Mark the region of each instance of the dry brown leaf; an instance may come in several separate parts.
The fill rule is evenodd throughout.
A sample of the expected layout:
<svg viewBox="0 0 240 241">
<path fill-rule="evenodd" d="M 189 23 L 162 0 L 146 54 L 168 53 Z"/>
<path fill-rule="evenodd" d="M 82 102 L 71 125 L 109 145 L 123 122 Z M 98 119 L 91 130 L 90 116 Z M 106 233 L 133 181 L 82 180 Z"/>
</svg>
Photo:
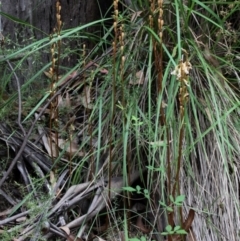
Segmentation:
<svg viewBox="0 0 240 241">
<path fill-rule="evenodd" d="M 60 107 L 64 108 L 65 106 L 65 104 L 62 96 L 60 95 L 58 95 L 57 98 L 58 107 Z"/>
<path fill-rule="evenodd" d="M 16 222 L 20 223 L 26 221 L 27 219 L 27 217 L 25 216 L 19 218 L 18 219 L 17 217 Z"/>
<path fill-rule="evenodd" d="M 12 207 L 11 209 L 7 209 L 1 212 L 0 213 L 0 217 L 5 216 L 6 216 L 12 212 Z"/>
<path fill-rule="evenodd" d="M 140 16 L 142 12 L 143 11 L 137 11 L 135 12 L 134 12 L 131 18 L 131 22 L 134 22 L 132 21 L 136 20 L 136 18 Z"/>
<path fill-rule="evenodd" d="M 162 108 L 164 108 L 168 106 L 166 102 L 164 101 L 162 101 L 161 104 Z"/>
<path fill-rule="evenodd" d="M 77 143 L 73 140 L 72 139 L 71 145 L 69 141 L 70 140 L 66 140 L 59 138 L 58 140 L 58 144 L 59 148 L 63 150 L 63 149 L 69 154 L 76 154 L 80 157 L 84 156 L 84 152 L 80 151 L 79 152 L 79 147 Z M 53 133 L 52 132 L 51 136 L 53 140 L 54 142 L 55 140 L 55 134 Z"/>
<path fill-rule="evenodd" d="M 108 70 L 104 68 L 100 69 L 100 66 L 92 61 L 90 61 L 85 67 L 85 68 L 89 68 L 90 66 L 94 66 L 98 68 L 99 68 L 99 72 L 103 74 L 108 74 Z"/>
<path fill-rule="evenodd" d="M 62 139 L 59 139 L 59 146 L 61 149 L 65 149 L 67 153 L 76 154 L 80 157 L 84 156 L 84 153 L 81 151 L 79 151 L 79 148 L 77 144 L 72 141 L 71 144 L 71 146 L 69 142 L 70 141 L 66 141 Z M 67 144 L 67 148 L 66 146 Z"/>
<path fill-rule="evenodd" d="M 142 85 L 144 82 L 144 78 L 145 80 L 144 74 L 142 70 L 138 71 L 136 74 L 136 78 L 132 80 L 129 81 L 129 84 L 134 85 Z"/>
<path fill-rule="evenodd" d="M 51 140 L 48 136 L 47 139 L 49 148 L 47 150 L 49 155 L 53 157 L 57 157 L 57 152 L 58 154 L 57 147 L 57 146 L 55 142 L 54 143 L 55 139 Z M 52 145 L 52 150 L 51 148 Z"/>
<path fill-rule="evenodd" d="M 53 190 L 56 184 L 56 179 L 53 171 L 50 171 L 50 181 L 52 188 Z"/>
<path fill-rule="evenodd" d="M 80 99 L 81 103 L 85 108 L 89 109 L 93 109 L 93 106 L 91 102 L 92 102 L 91 99 L 91 87 L 87 85 L 86 85 L 83 90 L 80 96 Z"/>
<path fill-rule="evenodd" d="M 69 227 L 63 226 L 59 228 L 62 229 L 69 237 L 70 233 L 70 229 L 68 228 Z"/>
<path fill-rule="evenodd" d="M 72 235 L 70 235 L 67 237 L 67 241 L 83 241 L 83 239 L 76 237 Z"/>
<path fill-rule="evenodd" d="M 70 96 L 68 91 L 66 94 L 66 99 L 65 97 L 66 101 L 66 107 L 69 107 L 70 109 L 71 105 L 71 101 Z"/>
<path fill-rule="evenodd" d="M 187 236 L 186 241 L 196 241 L 197 240 L 196 237 L 195 233 L 193 231 L 191 227 Z"/>
<path fill-rule="evenodd" d="M 145 226 L 142 221 L 142 216 L 138 216 L 137 222 L 136 225 L 139 230 L 143 233 L 145 234 L 149 234 L 152 230 L 152 228 L 149 228 L 145 227 Z"/>
<path fill-rule="evenodd" d="M 205 108 L 205 111 L 207 115 L 210 122 L 213 123 L 213 120 L 211 114 L 213 112 L 208 109 L 210 108 Z"/>
<path fill-rule="evenodd" d="M 107 241 L 103 239 L 98 236 L 95 237 L 98 238 L 99 241 Z"/>
<path fill-rule="evenodd" d="M 66 97 L 64 98 L 60 95 L 58 95 L 58 107 L 65 108 L 71 108 L 71 102 L 68 91 L 66 94 Z"/>
<path fill-rule="evenodd" d="M 99 70 L 100 72 L 100 73 L 104 74 L 108 74 L 108 70 L 104 68 Z"/>
<path fill-rule="evenodd" d="M 51 156 L 51 149 L 49 143 L 50 145 L 50 138 L 45 135 L 47 134 L 44 134 L 44 131 L 42 127 L 40 126 L 38 126 L 38 131 L 39 133 L 42 137 L 42 141 L 45 148 L 48 154 Z"/>
<path fill-rule="evenodd" d="M 49 78 L 50 80 L 52 75 L 51 72 L 44 71 L 45 76 Z"/>
<path fill-rule="evenodd" d="M 52 78 L 56 79 L 56 78 L 51 71 L 46 72 L 48 71 L 44 71 L 45 76 L 52 80 Z M 62 78 L 62 76 L 58 76 L 58 80 Z"/>
</svg>

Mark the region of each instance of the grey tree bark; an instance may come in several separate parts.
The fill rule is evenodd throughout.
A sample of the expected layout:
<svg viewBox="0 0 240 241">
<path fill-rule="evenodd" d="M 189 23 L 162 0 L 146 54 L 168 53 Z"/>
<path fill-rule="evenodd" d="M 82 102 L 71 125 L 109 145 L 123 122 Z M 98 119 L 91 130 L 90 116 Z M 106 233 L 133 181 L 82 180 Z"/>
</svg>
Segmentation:
<svg viewBox="0 0 240 241">
<path fill-rule="evenodd" d="M 55 14 L 56 13 L 55 6 L 56 0 L 1 0 L 1 11 L 29 23 L 35 27 L 38 28 L 45 33 L 48 34 L 52 33 L 54 27 L 56 23 Z M 62 8 L 61 12 L 62 18 L 64 25 L 64 29 L 68 28 L 72 28 L 80 24 L 84 24 L 96 20 L 99 16 L 98 4 L 96 0 L 83 0 L 79 1 L 75 0 L 62 0 L 61 3 Z M 7 18 L 2 17 L 2 28 L 3 34 L 7 35 L 9 34 L 11 38 L 15 38 L 19 35 L 23 35 L 29 34 L 29 29 L 24 29 L 24 34 L 20 25 L 15 23 Z M 34 36 L 38 39 L 43 37 L 44 34 L 34 29 L 33 32 Z"/>
<path fill-rule="evenodd" d="M 35 41 L 47 36 L 52 33 L 56 23 L 56 18 L 55 16 L 56 10 L 55 6 L 56 0 L 1 0 L 1 7 L 0 11 L 26 22 L 35 27 L 36 28 L 27 27 L 11 20 L 3 16 L 1 18 L 0 32 L 5 36 L 5 49 L 11 49 L 18 48 L 26 45 L 34 40 Z M 60 2 L 62 7 L 61 12 L 61 18 L 63 22 L 63 29 L 73 28 L 81 24 L 85 24 L 100 18 L 99 6 L 97 0 L 61 0 Z M 41 53 L 41 61 L 43 65 L 50 61 L 50 54 L 45 53 Z M 63 63 L 68 65 L 68 67 L 72 66 L 76 60 L 73 55 L 70 62 Z M 31 70 L 31 56 L 27 61 L 28 71 Z M 22 73 L 20 79 L 23 84 L 26 75 Z M 92 28 L 87 30 L 92 32 L 97 29 Z M 91 45 L 88 41 L 86 46 L 91 47 Z M 104 0 L 99 0 L 100 3 L 104 4 Z M 70 47 L 76 43 L 70 42 Z"/>
</svg>

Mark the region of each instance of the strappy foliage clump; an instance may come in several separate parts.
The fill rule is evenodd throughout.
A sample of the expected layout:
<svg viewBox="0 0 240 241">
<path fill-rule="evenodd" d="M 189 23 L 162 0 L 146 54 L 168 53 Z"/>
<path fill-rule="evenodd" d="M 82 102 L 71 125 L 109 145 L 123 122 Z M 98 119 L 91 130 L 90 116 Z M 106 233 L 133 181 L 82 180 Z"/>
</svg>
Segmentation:
<svg viewBox="0 0 240 241">
<path fill-rule="evenodd" d="M 240 3 L 225 1 L 204 2 L 196 0 L 186 1 L 168 1 L 158 0 L 122 1 L 114 0 L 111 8 L 112 16 L 108 19 L 103 12 L 100 20 L 71 29 L 63 29 L 60 1 L 56 1 L 56 27 L 50 38 L 40 39 L 12 53 L 3 47 L 0 68 L 4 68 L 0 97 L 0 156 L 1 160 L 0 191 L 1 200 L 0 229 L 2 240 L 150 240 L 187 241 L 204 240 L 210 241 L 229 240 L 239 240 L 239 155 L 240 138 L 239 107 L 240 103 L 239 88 L 240 79 L 239 74 L 240 59 L 239 54 L 239 21 Z M 51 61 L 34 73 L 23 85 L 19 81 L 18 75 L 27 57 L 39 58 L 39 53 L 49 53 Z M 102 33 L 93 49 L 87 49 L 85 44 L 86 28 L 97 25 Z M 75 66 L 66 69 L 62 60 L 67 55 L 67 51 L 78 53 L 79 59 Z M 77 38 L 82 44 L 81 50 L 65 48 L 62 42 Z M 16 83 L 14 92 L 8 89 L 12 82 Z M 18 21 L 5 14 L 11 20 Z M 42 86 L 37 91 L 35 86 Z"/>
</svg>

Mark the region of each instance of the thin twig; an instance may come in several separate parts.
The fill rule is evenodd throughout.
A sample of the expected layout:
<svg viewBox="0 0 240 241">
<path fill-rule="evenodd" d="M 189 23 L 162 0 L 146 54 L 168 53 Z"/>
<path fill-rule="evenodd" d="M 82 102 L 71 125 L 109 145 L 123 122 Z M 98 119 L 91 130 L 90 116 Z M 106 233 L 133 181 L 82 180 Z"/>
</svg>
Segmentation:
<svg viewBox="0 0 240 241">
<path fill-rule="evenodd" d="M 11 217 L 3 219 L 5 220 L 0 220 L 0 225 L 3 225 L 16 220 L 17 219 L 27 215 L 30 213 L 31 209 L 29 210 L 28 210 L 13 216 Z"/>
<path fill-rule="evenodd" d="M 4 197 L 10 204 L 15 205 L 16 205 L 16 202 L 9 196 L 1 189 L 0 190 L 0 195 Z"/>
</svg>

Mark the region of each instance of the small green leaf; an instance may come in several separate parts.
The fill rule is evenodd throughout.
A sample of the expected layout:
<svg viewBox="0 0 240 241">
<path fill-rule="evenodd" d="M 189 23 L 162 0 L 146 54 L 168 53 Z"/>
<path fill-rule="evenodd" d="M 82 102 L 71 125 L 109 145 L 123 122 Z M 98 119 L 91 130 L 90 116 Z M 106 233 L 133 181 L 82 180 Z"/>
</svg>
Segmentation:
<svg viewBox="0 0 240 241">
<path fill-rule="evenodd" d="M 138 185 L 137 184 L 136 189 L 137 193 L 140 194 L 141 192 L 141 187 Z"/>
<path fill-rule="evenodd" d="M 140 119 L 135 116 L 132 116 L 132 120 L 134 121 L 138 121 Z"/>
<path fill-rule="evenodd" d="M 175 205 L 178 207 L 183 205 L 182 202 L 180 203 L 175 202 Z"/>
<path fill-rule="evenodd" d="M 182 203 L 185 199 L 185 195 L 180 195 L 176 197 L 175 203 Z"/>
<path fill-rule="evenodd" d="M 156 167 L 155 171 L 159 171 L 160 172 L 165 173 L 165 168 L 161 167 L 157 168 Z"/>
<path fill-rule="evenodd" d="M 174 203 L 174 199 L 172 195 L 169 196 L 169 197 L 172 203 L 173 201 Z"/>
<path fill-rule="evenodd" d="M 132 125 L 136 126 L 140 126 L 144 123 L 142 122 L 137 122 Z"/>
<path fill-rule="evenodd" d="M 137 192 L 138 190 L 139 192 L 142 188 L 138 185 L 136 187 Z"/>
<path fill-rule="evenodd" d="M 148 194 L 149 193 L 147 189 L 144 189 L 144 194 Z"/>
<path fill-rule="evenodd" d="M 144 198 L 150 199 L 150 195 L 148 194 L 143 195 L 146 197 Z"/>
<path fill-rule="evenodd" d="M 167 205 L 167 204 L 161 201 L 159 201 L 159 203 L 161 206 L 166 207 Z"/>
<path fill-rule="evenodd" d="M 135 192 L 137 190 L 135 188 L 129 187 L 123 187 L 123 190 L 126 191 L 131 192 Z"/>
<path fill-rule="evenodd" d="M 182 228 L 178 225 L 174 227 L 174 230 L 175 232 L 181 229 Z"/>
<path fill-rule="evenodd" d="M 154 170 L 156 169 L 152 166 L 145 166 L 150 170 Z"/>
<path fill-rule="evenodd" d="M 172 212 L 173 212 L 173 208 L 172 208 L 168 206 L 166 207 L 167 211 Z"/>
<path fill-rule="evenodd" d="M 172 231 L 172 226 L 171 225 L 167 225 L 166 228 L 165 228 L 168 233 Z"/>
<path fill-rule="evenodd" d="M 146 238 L 143 236 L 142 235 L 140 240 L 142 241 L 146 241 Z"/>
<path fill-rule="evenodd" d="M 151 198 L 150 197 L 149 193 L 147 189 L 144 189 L 144 194 L 147 199 Z"/>
<path fill-rule="evenodd" d="M 181 229 L 175 232 L 178 234 L 187 234 L 187 232 L 185 230 Z"/>
</svg>

